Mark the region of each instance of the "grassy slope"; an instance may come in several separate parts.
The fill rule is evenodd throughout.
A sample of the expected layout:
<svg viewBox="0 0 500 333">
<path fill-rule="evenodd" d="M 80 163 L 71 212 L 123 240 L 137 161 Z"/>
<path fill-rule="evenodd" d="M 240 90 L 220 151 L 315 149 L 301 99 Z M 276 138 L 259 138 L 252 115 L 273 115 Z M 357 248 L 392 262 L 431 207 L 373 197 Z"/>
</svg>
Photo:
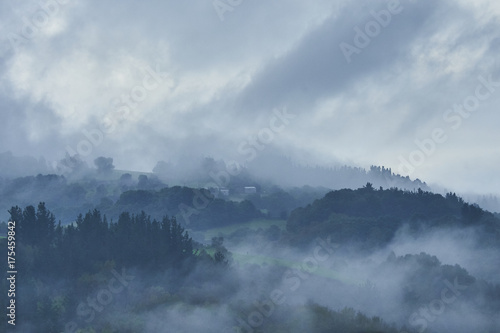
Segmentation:
<svg viewBox="0 0 500 333">
<path fill-rule="evenodd" d="M 257 230 L 260 228 L 265 229 L 270 227 L 274 225 L 278 226 L 281 230 L 286 230 L 286 220 L 278 220 L 260 219 L 256 219 L 246 223 L 238 224 L 217 228 L 210 229 L 204 232 L 204 239 L 208 242 L 213 238 L 211 237 L 216 237 L 220 235 L 227 236 L 236 231 L 243 228 L 249 228 L 252 230 Z"/>
<path fill-rule="evenodd" d="M 221 235 L 225 237 L 242 228 L 249 228 L 253 230 L 258 230 L 259 228 L 266 229 L 273 225 L 277 226 L 282 230 L 286 230 L 286 220 L 279 220 L 257 219 L 246 223 L 217 228 L 210 229 L 204 232 L 204 238 L 208 243 L 213 238 Z M 285 267 L 292 269 L 303 269 L 303 262 L 297 262 L 284 259 L 252 254 L 248 254 L 238 253 L 231 250 L 231 256 L 233 261 L 238 264 L 245 265 L 251 265 L 253 264 L 261 266 L 273 265 Z M 311 269 L 308 273 L 330 279 L 341 281 L 348 284 L 359 284 L 363 282 L 352 278 L 352 277 L 343 276 L 334 270 L 320 266 L 316 269 Z M 208 248 L 204 250 L 212 257 L 215 253 L 215 249 L 211 248 Z"/>
</svg>

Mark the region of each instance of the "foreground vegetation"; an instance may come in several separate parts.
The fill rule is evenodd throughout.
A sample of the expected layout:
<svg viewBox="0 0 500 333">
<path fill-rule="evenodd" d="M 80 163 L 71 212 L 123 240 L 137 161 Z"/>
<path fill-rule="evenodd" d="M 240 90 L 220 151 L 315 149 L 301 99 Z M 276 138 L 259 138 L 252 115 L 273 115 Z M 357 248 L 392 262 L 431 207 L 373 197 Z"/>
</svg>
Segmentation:
<svg viewBox="0 0 500 333">
<path fill-rule="evenodd" d="M 499 222 L 497 217 L 475 205 L 470 205 L 452 193 L 444 197 L 429 192 L 375 189 L 369 184 L 360 189 L 332 191 L 302 208 L 293 209 L 287 220 L 268 218 L 257 207 L 280 207 L 276 199 L 287 195 L 249 197 L 247 201 L 234 202 L 215 198 L 192 226 L 191 232 L 203 235 L 203 243 L 195 242 L 175 216 L 152 217 L 143 211 L 134 212 L 142 206 L 151 208 L 166 207 L 166 211 L 193 197 L 199 190 L 177 187 L 154 191 L 136 190 L 124 192 L 113 207 L 134 208 L 131 212 L 122 211 L 115 222 L 97 209 L 77 215 L 74 223 L 63 226 L 42 202 L 37 206 L 13 207 L 9 210 L 10 220 L 16 221 L 16 265 L 19 272 L 17 296 L 19 330 L 29 332 L 133 332 L 157 331 L 150 318 L 163 318 L 160 325 L 172 325 L 172 331 L 180 331 L 176 327 L 203 325 L 203 316 L 220 317 L 206 332 L 243 332 L 249 322 L 254 332 L 370 332 L 374 333 L 413 332 L 423 329 L 423 320 L 409 321 L 411 327 L 385 322 L 382 316 L 369 316 L 351 306 L 331 308 L 314 301 L 268 303 L 269 296 L 277 289 L 290 292 L 287 297 L 312 297 L 307 290 L 295 292 L 296 288 L 311 288 L 318 284 L 325 286 L 320 294 L 349 292 L 380 302 L 376 286 L 345 270 L 347 263 L 339 258 L 323 266 L 310 269 L 294 255 L 285 258 L 274 256 L 273 251 L 283 249 L 301 254 L 315 239 L 327 235 L 347 249 L 354 244 L 367 256 L 390 242 L 399 228 L 407 224 L 411 233 L 417 234 L 427 227 L 477 228 L 483 247 L 499 250 Z M 441 297 L 443 281 L 458 281 L 463 290 L 461 305 L 450 305 L 449 311 L 460 313 L 460 306 L 473 306 L 475 310 L 492 316 L 500 311 L 500 286 L 474 277 L 460 266 L 443 264 L 434 256 L 427 254 L 396 256 L 392 254 L 379 264 L 368 263 L 375 274 L 385 277 L 398 276 L 403 279 L 399 309 L 408 318 L 419 318 L 416 309 Z M 270 244 L 269 251 L 263 254 L 238 251 L 240 244 L 252 244 L 257 251 L 262 244 Z M 251 319 L 257 308 L 263 319 L 257 324 Z M 228 251 L 223 242 L 228 240 L 236 250 Z M 0 240 L 1 249 L 7 249 L 5 238 Z M 6 261 L 1 261 L 0 268 L 7 272 Z M 2 290 L 8 290 L 5 278 L 1 283 Z"/>
</svg>

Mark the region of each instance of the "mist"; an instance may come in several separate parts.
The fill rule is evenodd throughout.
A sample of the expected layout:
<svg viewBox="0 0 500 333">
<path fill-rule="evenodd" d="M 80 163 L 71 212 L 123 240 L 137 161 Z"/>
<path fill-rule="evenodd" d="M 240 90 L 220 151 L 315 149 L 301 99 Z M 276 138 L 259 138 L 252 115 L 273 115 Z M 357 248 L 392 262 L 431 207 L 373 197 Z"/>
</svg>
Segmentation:
<svg viewBox="0 0 500 333">
<path fill-rule="evenodd" d="M 331 244 L 328 237 L 319 238 L 311 245 L 301 249 L 285 246 L 279 241 L 253 240 L 227 248 L 233 257 L 230 265 L 215 270 L 202 264 L 180 281 L 167 272 L 160 275 L 146 275 L 134 270 L 135 281 L 128 288 L 123 304 L 139 304 L 130 317 L 121 315 L 132 310 L 118 301 L 100 315 L 102 320 L 122 322 L 121 327 L 128 325 L 139 327 L 145 332 L 187 332 L 195 330 L 206 332 L 246 332 L 269 331 L 278 323 L 285 325 L 290 324 L 289 313 L 294 313 L 295 326 L 290 326 L 292 332 L 317 331 L 315 307 L 322 307 L 355 317 L 358 311 L 371 318 L 378 317 L 397 328 L 396 332 L 462 332 L 479 331 L 492 332 L 500 326 L 498 318 L 481 310 L 493 305 L 487 293 L 493 291 L 493 282 L 498 287 L 498 258 L 492 251 L 482 247 L 472 235 L 463 240 L 463 234 L 471 235 L 471 230 L 455 229 L 441 229 L 409 235 L 404 226 L 391 243 L 368 255 L 355 244 Z M 265 264 L 254 264 L 251 259 L 267 259 Z M 175 297 L 174 293 L 183 293 L 182 299 Z"/>
<path fill-rule="evenodd" d="M 9 277 L 0 282 L 0 301 L 8 312 L 0 324 L 8 331 L 93 333 L 190 332 L 280 333 L 285 332 L 403 333 L 500 332 L 500 201 L 498 108 L 500 84 L 500 6 L 496 1 L 330 0 L 216 0 L 195 2 L 121 1 L 119 5 L 96 0 L 0 2 L 0 248 L 0 269 Z"/>
</svg>

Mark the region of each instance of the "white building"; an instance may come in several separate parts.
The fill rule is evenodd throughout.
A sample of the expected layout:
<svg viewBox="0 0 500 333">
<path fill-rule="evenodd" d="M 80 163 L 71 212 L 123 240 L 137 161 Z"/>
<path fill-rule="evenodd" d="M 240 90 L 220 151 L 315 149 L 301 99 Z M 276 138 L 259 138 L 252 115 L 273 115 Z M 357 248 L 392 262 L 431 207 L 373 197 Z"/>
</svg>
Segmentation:
<svg viewBox="0 0 500 333">
<path fill-rule="evenodd" d="M 247 194 L 253 194 L 257 193 L 257 191 L 256 187 L 250 186 L 252 187 L 244 187 L 244 193 Z"/>
</svg>

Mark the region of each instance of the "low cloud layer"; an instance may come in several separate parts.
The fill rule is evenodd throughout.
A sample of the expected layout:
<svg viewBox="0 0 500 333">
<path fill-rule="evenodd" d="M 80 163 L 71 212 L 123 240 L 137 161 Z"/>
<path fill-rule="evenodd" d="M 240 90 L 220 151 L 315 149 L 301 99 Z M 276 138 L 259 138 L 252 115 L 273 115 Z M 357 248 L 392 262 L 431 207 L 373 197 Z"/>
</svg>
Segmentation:
<svg viewBox="0 0 500 333">
<path fill-rule="evenodd" d="M 355 1 L 277 1 L 243 1 L 220 10 L 210 1 L 191 3 L 138 2 L 126 1 L 117 6 L 96 1 L 60 0 L 17 2 L 7 1 L 0 4 L 0 97 L 4 127 L 0 135 L 0 151 L 11 151 L 20 155 L 46 156 L 47 160 L 59 160 L 67 152 L 81 152 L 89 162 L 99 156 L 113 156 L 117 168 L 150 171 L 158 160 L 175 160 L 185 154 L 242 159 L 237 146 L 267 126 L 274 109 L 285 108 L 297 117 L 270 143 L 286 155 L 305 163 L 331 164 L 338 161 L 362 166 L 383 165 L 421 179 L 456 190 L 481 193 L 498 193 L 497 166 L 500 159 L 496 126 L 500 117 L 495 107 L 500 98 L 498 51 L 500 46 L 498 19 L 500 7 L 495 1 Z M 491 84 L 480 89 L 481 99 L 475 99 L 477 88 L 485 79 Z M 405 159 L 411 167 L 400 167 Z M 465 108 L 460 114 L 455 104 Z"/>
</svg>

